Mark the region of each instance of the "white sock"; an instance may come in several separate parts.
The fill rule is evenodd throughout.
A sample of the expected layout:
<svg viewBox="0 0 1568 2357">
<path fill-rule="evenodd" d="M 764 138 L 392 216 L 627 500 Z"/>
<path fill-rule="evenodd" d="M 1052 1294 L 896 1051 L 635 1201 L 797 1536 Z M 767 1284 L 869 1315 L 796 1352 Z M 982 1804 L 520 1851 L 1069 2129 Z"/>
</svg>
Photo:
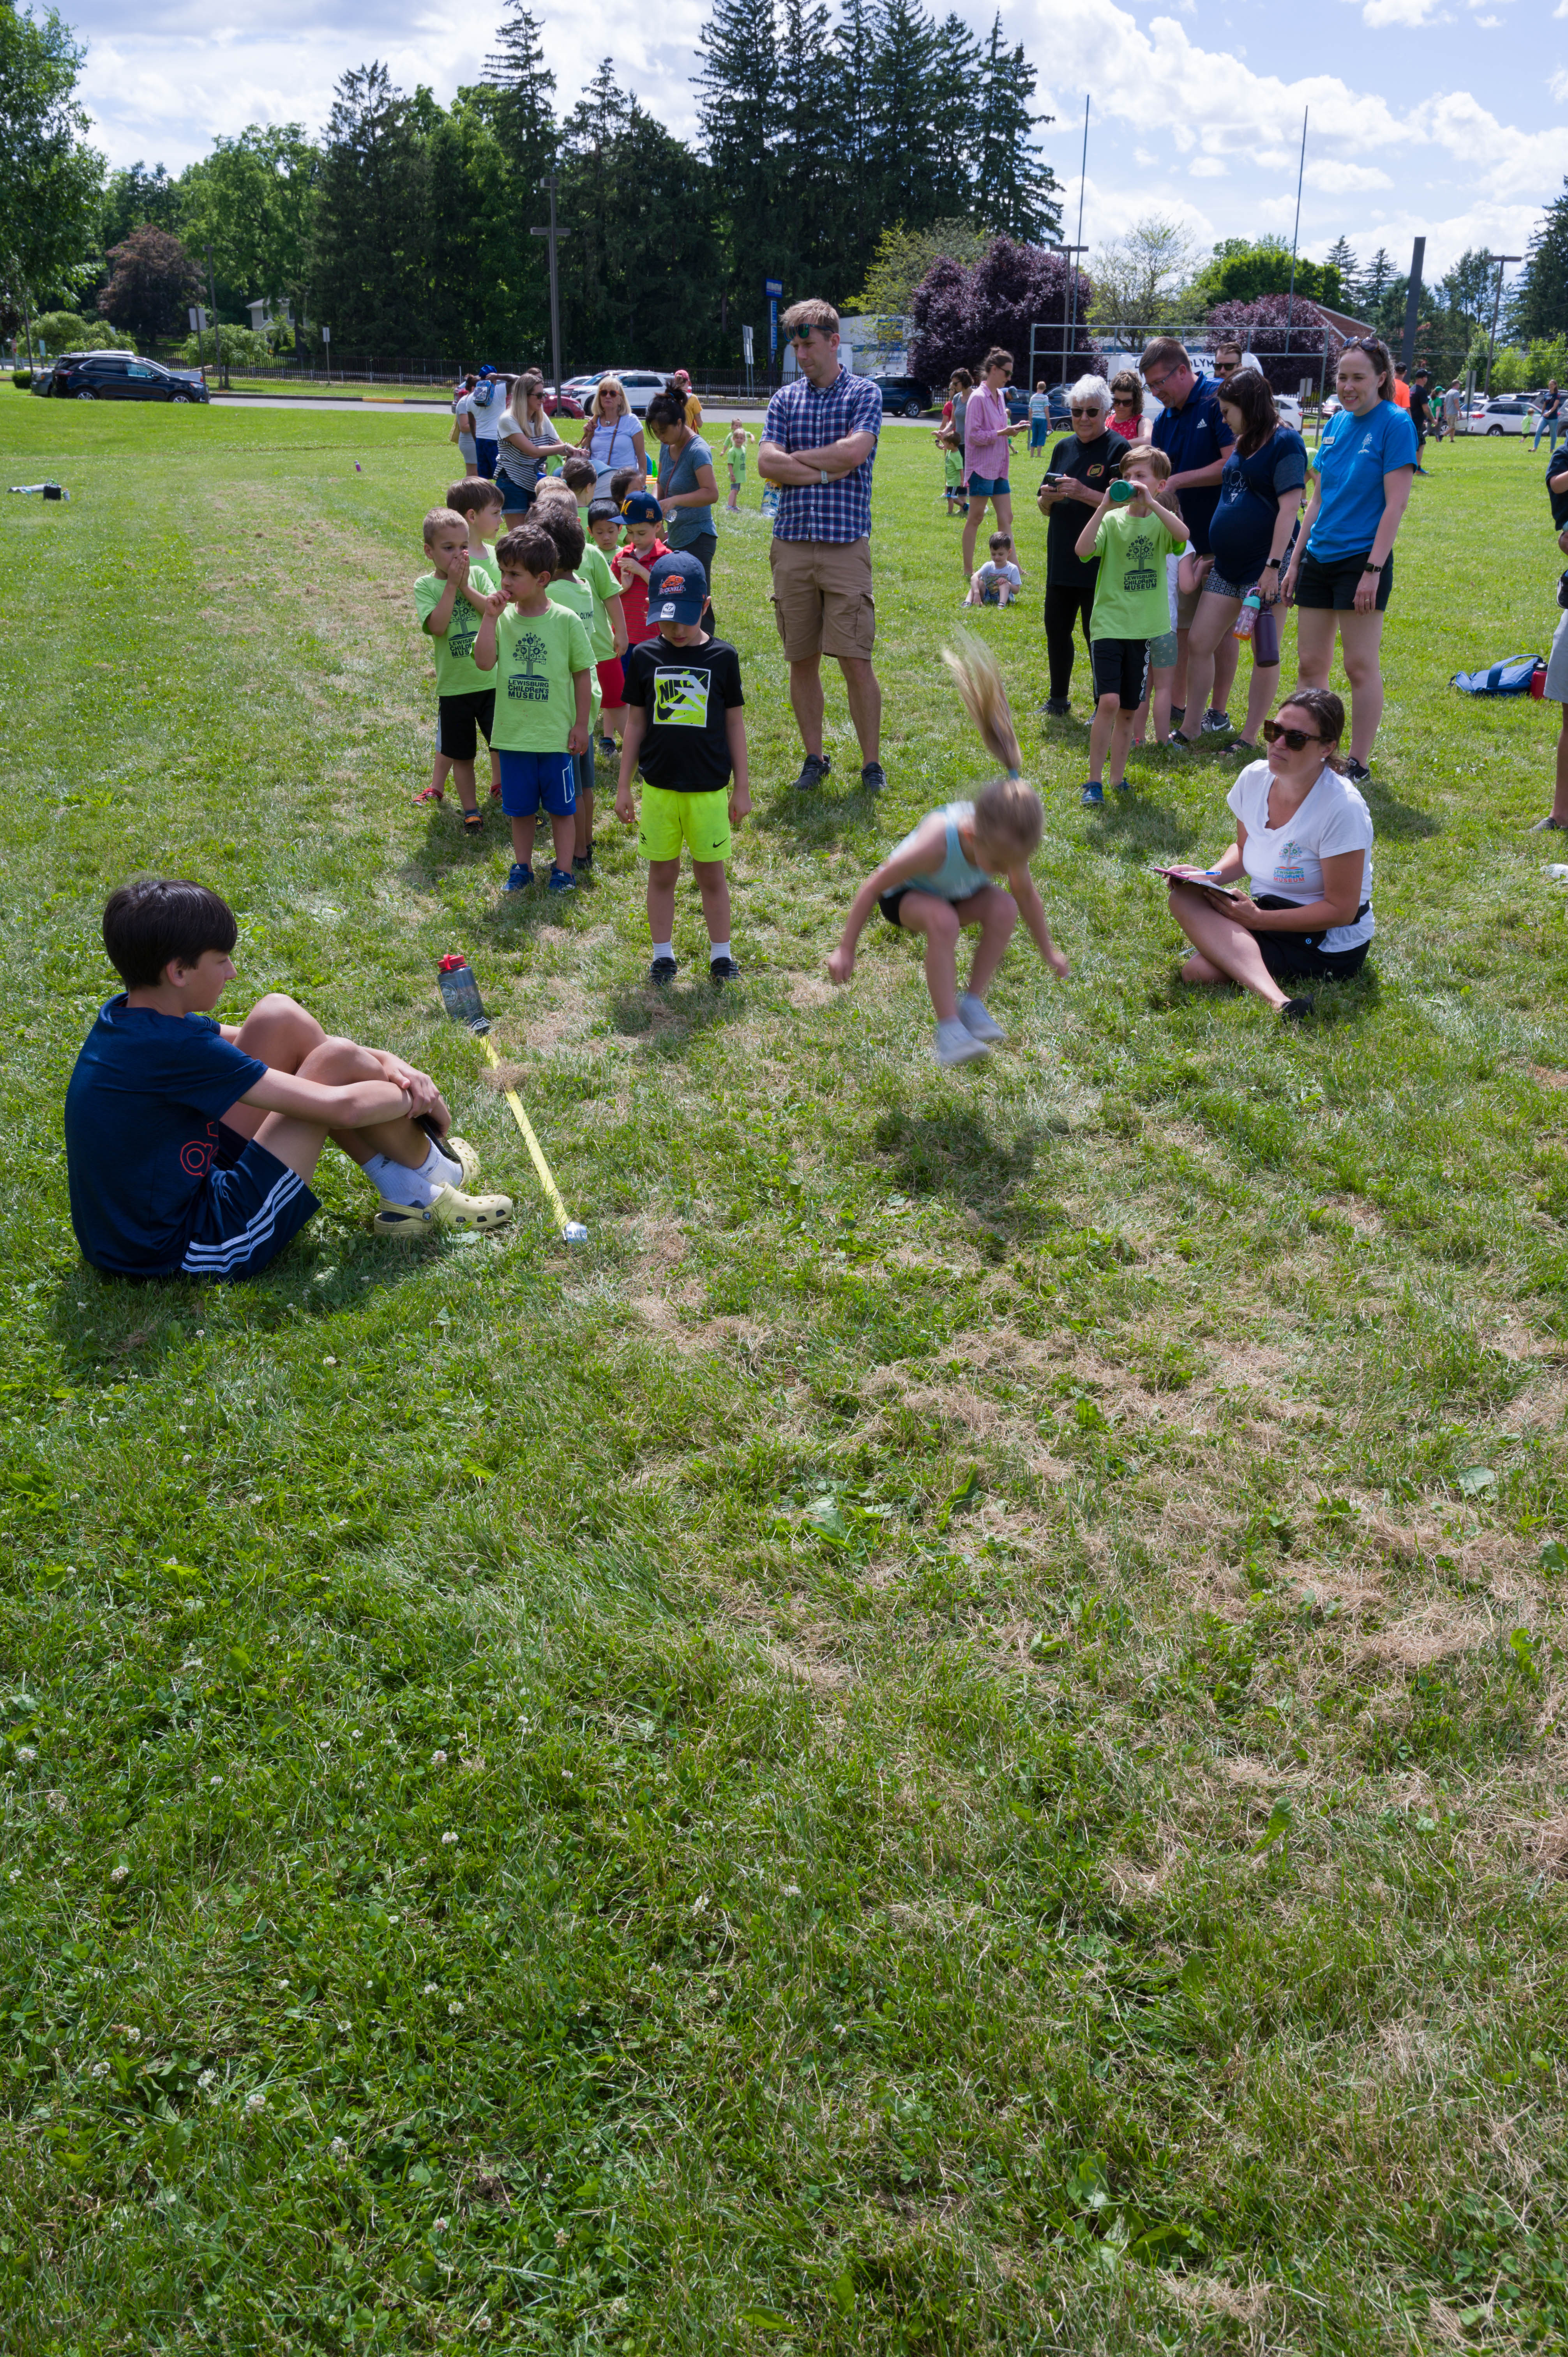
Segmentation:
<svg viewBox="0 0 1568 2357">
<path fill-rule="evenodd" d="M 727 939 L 723 942 L 712 941 L 710 946 L 710 963 L 724 958 L 728 958 L 731 953 L 731 942 Z"/>
<path fill-rule="evenodd" d="M 375 1155 L 361 1167 L 383 1200 L 417 1208 L 427 1208 L 444 1185 L 456 1185 L 462 1177 L 462 1166 L 447 1157 L 433 1143 L 423 1164 L 416 1169 L 396 1162 L 384 1155 Z"/>
<path fill-rule="evenodd" d="M 655 960 L 663 959 L 673 959 L 672 942 L 666 941 L 662 942 L 652 942 L 652 956 Z"/>
</svg>

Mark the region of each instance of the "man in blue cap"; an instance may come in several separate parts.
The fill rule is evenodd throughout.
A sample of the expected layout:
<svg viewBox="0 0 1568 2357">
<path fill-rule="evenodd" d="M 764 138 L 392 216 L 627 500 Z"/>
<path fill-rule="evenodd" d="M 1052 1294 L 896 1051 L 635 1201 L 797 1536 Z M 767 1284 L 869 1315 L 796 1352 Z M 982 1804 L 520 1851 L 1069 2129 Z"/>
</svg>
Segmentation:
<svg viewBox="0 0 1568 2357">
<path fill-rule="evenodd" d="M 708 588 L 702 563 L 690 553 L 673 550 L 653 564 L 649 587 L 648 621 L 659 634 L 633 647 L 625 660 L 625 719 L 616 814 L 624 824 L 638 823 L 631 781 L 639 770 L 643 781 L 638 848 L 649 861 L 648 906 L 652 948 L 650 980 L 666 986 L 679 972 L 671 938 L 682 848 L 689 852 L 708 931 L 710 979 L 717 985 L 740 978 L 730 941 L 730 901 L 725 863 L 731 847 L 731 831 L 751 810 L 739 657 L 733 646 L 708 634 L 703 620 Z"/>
</svg>

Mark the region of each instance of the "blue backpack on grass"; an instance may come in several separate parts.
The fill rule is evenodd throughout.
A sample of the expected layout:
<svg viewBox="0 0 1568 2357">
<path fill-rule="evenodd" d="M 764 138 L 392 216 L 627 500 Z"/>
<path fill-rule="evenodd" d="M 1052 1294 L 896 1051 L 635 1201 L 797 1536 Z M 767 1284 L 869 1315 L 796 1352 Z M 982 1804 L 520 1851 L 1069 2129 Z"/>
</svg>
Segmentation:
<svg viewBox="0 0 1568 2357">
<path fill-rule="evenodd" d="M 1533 684 L 1538 671 L 1544 683 L 1544 664 L 1537 654 L 1527 654 L 1507 659 L 1477 672 L 1454 673 L 1451 683 L 1463 692 L 1470 694 L 1509 696 L 1541 693 Z"/>
</svg>

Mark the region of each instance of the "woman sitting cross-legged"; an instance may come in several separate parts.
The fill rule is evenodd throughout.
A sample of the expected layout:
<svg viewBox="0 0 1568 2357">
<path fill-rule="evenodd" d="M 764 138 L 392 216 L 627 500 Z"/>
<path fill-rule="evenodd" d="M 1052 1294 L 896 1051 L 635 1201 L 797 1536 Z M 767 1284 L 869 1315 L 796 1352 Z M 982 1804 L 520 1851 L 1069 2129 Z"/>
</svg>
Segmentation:
<svg viewBox="0 0 1568 2357">
<path fill-rule="evenodd" d="M 1344 774 L 1338 750 L 1346 722 L 1342 700 L 1327 689 L 1298 689 L 1262 727 L 1268 757 L 1242 770 L 1227 797 L 1237 822 L 1235 842 L 1210 869 L 1175 871 L 1170 888 L 1170 909 L 1196 952 L 1180 970 L 1183 982 L 1201 985 L 1230 980 L 1257 995 L 1286 1018 L 1302 1018 L 1313 1009 L 1310 996 L 1289 996 L 1282 982 L 1349 978 L 1364 963 L 1374 930 L 1371 908 L 1372 822 L 1365 799 Z M 1235 884 L 1246 877 L 1252 896 L 1228 899 L 1210 888 Z"/>
</svg>

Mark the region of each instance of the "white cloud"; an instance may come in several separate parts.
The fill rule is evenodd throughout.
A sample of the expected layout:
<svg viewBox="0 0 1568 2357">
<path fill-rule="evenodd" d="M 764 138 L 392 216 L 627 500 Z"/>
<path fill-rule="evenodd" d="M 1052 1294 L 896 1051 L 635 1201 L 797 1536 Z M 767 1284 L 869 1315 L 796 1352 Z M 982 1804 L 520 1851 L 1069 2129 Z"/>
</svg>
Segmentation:
<svg viewBox="0 0 1568 2357">
<path fill-rule="evenodd" d="M 1228 167 L 1219 156 L 1205 155 L 1197 158 L 1189 167 L 1190 178 L 1219 178 L 1228 177 Z"/>
<path fill-rule="evenodd" d="M 1438 18 L 1442 13 L 1440 0 L 1367 0 L 1362 13 L 1364 22 L 1369 28 L 1381 29 L 1396 27 L 1416 27 Z"/>
<path fill-rule="evenodd" d="M 1305 177 L 1307 187 L 1336 196 L 1359 194 L 1393 186 L 1391 176 L 1380 167 L 1328 159 L 1319 159 L 1307 164 Z"/>
<path fill-rule="evenodd" d="M 1568 102 L 1568 73 L 1561 70 L 1552 75 L 1549 87 L 1554 99 L 1561 102 Z"/>
</svg>

